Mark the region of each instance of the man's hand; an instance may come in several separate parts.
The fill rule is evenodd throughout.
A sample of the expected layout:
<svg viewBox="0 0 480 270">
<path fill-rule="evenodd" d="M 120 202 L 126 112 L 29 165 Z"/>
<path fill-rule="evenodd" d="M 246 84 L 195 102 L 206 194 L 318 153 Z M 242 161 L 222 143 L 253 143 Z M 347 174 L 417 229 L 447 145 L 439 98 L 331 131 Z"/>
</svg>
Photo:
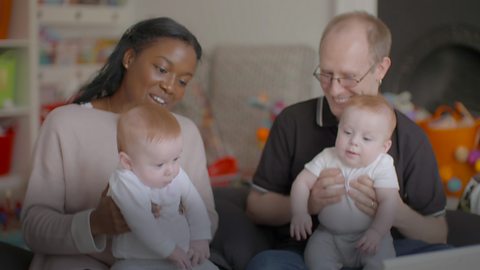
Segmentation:
<svg viewBox="0 0 480 270">
<path fill-rule="evenodd" d="M 186 252 L 177 246 L 176 246 L 172 253 L 167 257 L 167 259 L 177 266 L 179 269 L 186 270 L 192 269 L 192 265 L 188 256 Z"/>
<path fill-rule="evenodd" d="M 115 203 L 110 196 L 107 196 L 107 192 L 109 187 L 107 186 L 102 193 L 102 196 L 98 205 L 96 209 L 92 211 L 90 218 L 90 223 L 92 235 L 95 236 L 101 234 L 113 235 L 125 233 L 131 231 L 124 219 L 119 208 Z"/>
<path fill-rule="evenodd" d="M 348 194 L 354 201 L 356 206 L 363 212 L 368 215 L 372 217 L 375 215 L 377 209 L 378 203 L 377 203 L 375 191 L 373 187 L 373 181 L 369 177 L 365 175 L 366 176 L 361 176 L 355 181 L 350 181 L 350 188 Z"/>
<path fill-rule="evenodd" d="M 341 198 L 345 193 L 344 184 L 345 180 L 339 169 L 333 168 L 327 168 L 321 172 L 317 180 L 313 186 L 310 191 L 309 202 L 308 201 L 310 214 L 315 215 L 319 213 L 325 206 L 339 202 Z M 341 188 L 336 188 L 335 185 L 341 185 Z"/>
<path fill-rule="evenodd" d="M 192 266 L 196 266 L 203 263 L 206 259 L 207 260 L 210 256 L 209 244 L 207 240 L 195 240 L 190 242 L 190 248 L 188 252 L 188 256 L 190 259 Z"/>
</svg>

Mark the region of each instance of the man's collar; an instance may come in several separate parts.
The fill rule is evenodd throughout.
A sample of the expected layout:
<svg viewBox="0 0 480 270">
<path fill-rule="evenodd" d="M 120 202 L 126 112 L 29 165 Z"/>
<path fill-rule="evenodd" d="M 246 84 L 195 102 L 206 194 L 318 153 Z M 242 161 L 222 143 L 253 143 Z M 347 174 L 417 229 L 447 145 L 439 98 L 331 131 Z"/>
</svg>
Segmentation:
<svg viewBox="0 0 480 270">
<path fill-rule="evenodd" d="M 338 125 L 338 121 L 336 117 L 333 115 L 327 102 L 327 99 L 323 96 L 318 98 L 317 103 L 317 111 L 316 120 L 317 124 L 321 127 L 336 126 Z"/>
</svg>

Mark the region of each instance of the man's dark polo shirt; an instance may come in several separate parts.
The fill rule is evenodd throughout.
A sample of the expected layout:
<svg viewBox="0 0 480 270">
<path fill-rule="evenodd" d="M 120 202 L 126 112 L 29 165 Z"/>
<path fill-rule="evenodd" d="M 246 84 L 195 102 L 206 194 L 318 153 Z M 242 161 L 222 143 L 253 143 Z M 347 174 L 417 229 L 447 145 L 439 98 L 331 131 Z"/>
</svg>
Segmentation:
<svg viewBox="0 0 480 270">
<path fill-rule="evenodd" d="M 259 164 L 253 179 L 253 188 L 262 191 L 269 191 L 289 195 L 292 183 L 307 163 L 325 148 L 334 146 L 339 123 L 328 107 L 326 99 L 320 97 L 295 104 L 285 108 L 275 121 L 272 127 Z M 399 183 L 401 198 L 413 209 L 423 215 L 444 215 L 446 199 L 444 194 L 432 148 L 424 132 L 413 122 L 400 112 L 396 111 L 397 126 L 392 135 L 392 145 L 388 153 L 393 157 Z M 276 248 L 295 248 L 302 244 L 291 239 L 289 235 L 289 225 L 273 228 L 276 233 L 272 236 L 277 239 Z M 394 229 L 393 233 L 395 238 L 401 237 Z"/>
</svg>

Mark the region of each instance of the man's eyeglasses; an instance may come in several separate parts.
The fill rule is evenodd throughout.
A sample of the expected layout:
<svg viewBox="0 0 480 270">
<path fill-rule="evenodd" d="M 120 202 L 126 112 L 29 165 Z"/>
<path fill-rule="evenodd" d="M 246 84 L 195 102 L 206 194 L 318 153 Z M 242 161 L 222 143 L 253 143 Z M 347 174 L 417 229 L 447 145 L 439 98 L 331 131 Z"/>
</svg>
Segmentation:
<svg viewBox="0 0 480 270">
<path fill-rule="evenodd" d="M 333 77 L 332 74 L 326 74 L 321 72 L 319 65 L 314 71 L 313 75 L 320 83 L 322 88 L 325 89 L 330 87 L 333 81 L 334 80 L 335 80 L 344 88 L 353 88 L 365 78 L 372 70 L 376 65 L 378 63 L 374 63 L 367 71 L 364 75 L 357 79 L 350 77 Z"/>
</svg>

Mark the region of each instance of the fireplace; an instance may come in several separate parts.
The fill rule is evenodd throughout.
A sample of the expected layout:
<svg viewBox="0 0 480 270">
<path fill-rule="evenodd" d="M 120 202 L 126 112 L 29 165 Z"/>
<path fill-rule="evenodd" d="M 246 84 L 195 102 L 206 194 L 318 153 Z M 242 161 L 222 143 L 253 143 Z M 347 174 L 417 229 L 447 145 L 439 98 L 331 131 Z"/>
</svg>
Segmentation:
<svg viewBox="0 0 480 270">
<path fill-rule="evenodd" d="M 414 103 L 432 111 L 438 106 L 444 104 L 451 105 L 455 101 L 460 101 L 476 115 L 480 115 L 480 19 L 478 15 L 480 11 L 480 1 L 474 0 L 423 0 L 419 1 L 411 0 L 404 0 L 400 1 L 378 1 L 378 16 L 391 28 L 393 41 L 391 54 L 392 66 L 382 85 L 382 91 L 397 92 L 410 91 Z"/>
</svg>

